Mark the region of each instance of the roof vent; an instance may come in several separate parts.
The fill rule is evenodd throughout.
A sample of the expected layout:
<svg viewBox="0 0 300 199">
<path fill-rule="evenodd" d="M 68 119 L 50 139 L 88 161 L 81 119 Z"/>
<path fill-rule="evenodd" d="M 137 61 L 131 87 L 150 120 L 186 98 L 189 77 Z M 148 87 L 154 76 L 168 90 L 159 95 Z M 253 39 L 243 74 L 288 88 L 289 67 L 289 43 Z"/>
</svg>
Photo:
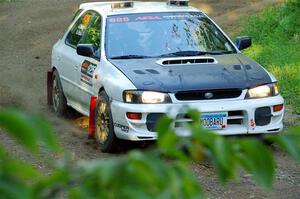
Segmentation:
<svg viewBox="0 0 300 199">
<path fill-rule="evenodd" d="M 187 65 L 194 64 L 216 64 L 217 62 L 214 58 L 210 57 L 198 57 L 196 58 L 185 58 L 167 59 L 163 59 L 158 61 L 157 63 L 161 65 Z"/>
<path fill-rule="evenodd" d="M 111 8 L 114 9 L 130 8 L 132 8 L 134 6 L 134 2 L 132 1 L 125 1 L 123 2 L 115 2 L 111 4 Z"/>
<path fill-rule="evenodd" d="M 188 6 L 189 4 L 189 0 L 169 0 L 167 3 L 167 5 L 174 6 Z"/>
</svg>

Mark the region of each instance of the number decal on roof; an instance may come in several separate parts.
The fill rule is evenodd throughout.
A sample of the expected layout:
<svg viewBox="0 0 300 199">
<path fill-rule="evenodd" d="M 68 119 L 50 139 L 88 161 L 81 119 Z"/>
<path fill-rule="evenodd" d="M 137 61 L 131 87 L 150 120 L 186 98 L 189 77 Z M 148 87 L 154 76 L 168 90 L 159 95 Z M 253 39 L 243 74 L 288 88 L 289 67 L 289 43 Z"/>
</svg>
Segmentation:
<svg viewBox="0 0 300 199">
<path fill-rule="evenodd" d="M 113 23 L 128 22 L 129 20 L 129 18 L 127 17 L 118 17 L 114 18 L 112 18 L 109 20 L 112 24 Z"/>
</svg>

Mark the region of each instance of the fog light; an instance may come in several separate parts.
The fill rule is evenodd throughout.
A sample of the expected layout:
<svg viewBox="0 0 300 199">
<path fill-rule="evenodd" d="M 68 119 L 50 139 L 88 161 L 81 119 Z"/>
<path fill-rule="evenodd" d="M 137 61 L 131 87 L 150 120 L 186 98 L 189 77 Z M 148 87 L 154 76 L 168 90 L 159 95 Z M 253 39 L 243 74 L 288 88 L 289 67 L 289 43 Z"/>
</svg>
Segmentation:
<svg viewBox="0 0 300 199">
<path fill-rule="evenodd" d="M 273 111 L 276 112 L 281 111 L 283 108 L 283 104 L 279 104 L 274 106 L 273 107 Z"/>
<path fill-rule="evenodd" d="M 128 119 L 135 120 L 141 120 L 142 116 L 142 114 L 141 113 L 127 112 L 126 115 Z"/>
</svg>

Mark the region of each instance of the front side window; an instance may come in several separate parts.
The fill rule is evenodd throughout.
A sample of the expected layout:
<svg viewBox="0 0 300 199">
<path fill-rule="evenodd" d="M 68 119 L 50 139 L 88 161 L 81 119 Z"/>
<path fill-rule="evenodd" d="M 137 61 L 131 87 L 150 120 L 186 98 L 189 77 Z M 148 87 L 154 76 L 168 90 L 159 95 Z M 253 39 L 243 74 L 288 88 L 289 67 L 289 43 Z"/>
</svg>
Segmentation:
<svg viewBox="0 0 300 199">
<path fill-rule="evenodd" d="M 92 12 L 88 12 L 84 14 L 83 14 L 73 26 L 68 34 L 67 38 L 66 39 L 66 43 L 73 47 L 76 47 L 79 42 L 84 34 L 84 33 L 88 26 L 92 18 L 93 14 Z"/>
<path fill-rule="evenodd" d="M 108 58 L 129 57 L 153 57 L 176 56 L 187 56 L 207 54 L 212 54 L 235 53 L 235 49 L 228 39 L 223 34 L 208 18 L 201 13 L 197 12 L 184 12 L 180 13 L 158 13 L 136 14 L 120 15 L 110 16 L 107 18 L 106 39 L 106 53 Z"/>
<path fill-rule="evenodd" d="M 72 21 L 76 20 L 74 19 L 77 18 L 77 16 L 81 14 L 82 10 L 83 9 L 80 9 L 76 11 L 71 21 Z"/>
<path fill-rule="evenodd" d="M 79 42 L 79 43 L 86 44 L 92 44 L 96 47 L 98 48 L 100 47 L 101 29 L 101 16 L 95 13 L 90 21 L 90 23 L 86 29 L 82 37 Z"/>
</svg>

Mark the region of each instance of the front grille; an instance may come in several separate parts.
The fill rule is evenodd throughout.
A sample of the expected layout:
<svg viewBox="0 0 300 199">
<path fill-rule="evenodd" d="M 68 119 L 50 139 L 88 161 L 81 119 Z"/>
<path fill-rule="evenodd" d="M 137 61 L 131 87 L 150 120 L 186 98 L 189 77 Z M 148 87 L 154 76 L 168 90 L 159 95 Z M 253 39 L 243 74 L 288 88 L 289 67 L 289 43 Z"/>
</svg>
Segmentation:
<svg viewBox="0 0 300 199">
<path fill-rule="evenodd" d="M 209 90 L 191 91 L 184 91 L 175 93 L 175 95 L 176 99 L 181 101 L 194 100 L 205 100 L 222 99 L 235 98 L 239 97 L 242 93 L 242 90 L 236 89 L 224 89 L 220 90 Z"/>
<path fill-rule="evenodd" d="M 240 110 L 236 110 L 238 111 L 228 111 L 227 125 L 229 129 L 232 126 L 238 126 L 236 125 L 244 126 L 245 124 L 245 122 L 244 122 L 246 118 L 244 112 Z M 192 122 L 192 120 L 189 115 L 185 114 L 178 114 L 175 121 L 175 128 L 180 127 L 182 127 Z"/>
<path fill-rule="evenodd" d="M 192 123 L 193 121 L 191 117 L 187 114 L 178 114 L 176 117 L 175 124 L 175 128 L 179 127 L 183 127 L 185 125 L 189 123 Z"/>
<path fill-rule="evenodd" d="M 228 114 L 227 124 L 228 126 L 233 125 L 244 125 L 244 118 L 245 120 L 244 112 L 242 111 L 229 111 Z"/>
</svg>

